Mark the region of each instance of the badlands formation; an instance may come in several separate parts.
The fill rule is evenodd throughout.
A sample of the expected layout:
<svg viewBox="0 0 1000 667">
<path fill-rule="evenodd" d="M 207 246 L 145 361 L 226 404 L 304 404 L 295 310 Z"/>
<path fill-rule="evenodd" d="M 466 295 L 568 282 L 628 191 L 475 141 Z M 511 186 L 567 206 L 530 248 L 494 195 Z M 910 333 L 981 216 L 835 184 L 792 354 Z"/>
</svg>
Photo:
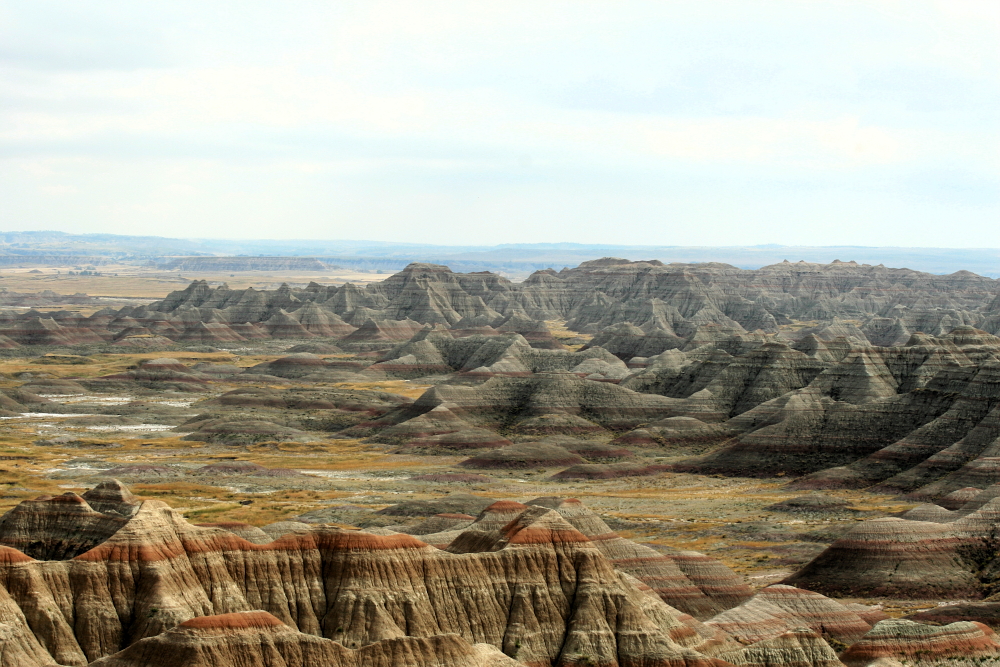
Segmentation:
<svg viewBox="0 0 1000 667">
<path fill-rule="evenodd" d="M 0 665 L 339 666 L 857 666 L 1000 663 L 1000 376 L 1000 282 L 965 272 L 942 276 L 843 261 L 825 265 L 786 262 L 750 272 L 721 264 L 666 264 L 606 258 L 513 283 L 493 273 L 454 273 L 441 265 L 415 264 L 379 283 L 236 289 L 199 280 L 158 300 L 100 309 L 91 296 L 15 295 L 0 312 L 0 599 Z"/>
</svg>

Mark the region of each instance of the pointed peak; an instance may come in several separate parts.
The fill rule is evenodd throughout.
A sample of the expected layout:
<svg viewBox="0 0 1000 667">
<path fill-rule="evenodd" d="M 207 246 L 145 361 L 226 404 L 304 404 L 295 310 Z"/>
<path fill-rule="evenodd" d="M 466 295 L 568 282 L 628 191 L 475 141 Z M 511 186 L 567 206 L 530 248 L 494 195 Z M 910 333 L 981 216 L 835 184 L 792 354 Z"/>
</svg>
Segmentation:
<svg viewBox="0 0 1000 667">
<path fill-rule="evenodd" d="M 484 509 L 480 515 L 506 513 L 517 511 L 517 513 L 528 509 L 528 506 L 515 501 L 506 500 L 502 500 L 493 503 Z"/>
<path fill-rule="evenodd" d="M 555 510 L 538 506 L 527 509 L 501 530 L 509 545 L 563 544 L 568 543 L 590 543 L 589 538 L 572 526 Z"/>
</svg>

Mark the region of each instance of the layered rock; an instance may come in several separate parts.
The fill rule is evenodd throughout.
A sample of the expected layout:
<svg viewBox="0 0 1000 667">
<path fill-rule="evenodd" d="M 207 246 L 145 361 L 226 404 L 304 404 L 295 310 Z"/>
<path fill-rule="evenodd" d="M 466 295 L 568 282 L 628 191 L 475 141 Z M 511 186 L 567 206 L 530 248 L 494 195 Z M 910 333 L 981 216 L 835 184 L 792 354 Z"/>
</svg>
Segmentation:
<svg viewBox="0 0 1000 667">
<path fill-rule="evenodd" d="M 903 619 L 890 619 L 879 622 L 873 629 L 841 655 L 842 661 L 849 667 L 859 667 L 881 658 L 898 658 L 931 660 L 945 658 L 971 658 L 1000 655 L 1000 645 L 994 632 L 987 626 L 974 622 L 958 622 L 943 626 L 931 626 Z"/>
<path fill-rule="evenodd" d="M 625 477 L 634 477 L 654 475 L 664 470 L 664 466 L 648 465 L 636 463 L 625 462 L 621 463 L 587 464 L 572 465 L 568 468 L 553 475 L 552 480 L 590 480 L 613 479 Z"/>
<path fill-rule="evenodd" d="M 227 392 L 213 399 L 201 402 L 199 406 L 219 406 L 241 408 L 270 408 L 282 410 L 334 410 L 356 414 L 358 418 L 382 415 L 399 406 L 409 404 L 410 400 L 398 395 L 385 392 L 375 391 L 354 390 L 343 388 L 325 388 L 321 389 L 301 388 L 282 390 L 263 387 L 248 387 Z"/>
<path fill-rule="evenodd" d="M 957 550 L 967 540 L 947 524 L 890 518 L 865 521 L 856 525 L 844 536 L 838 539 L 806 566 L 782 582 L 822 593 L 839 596 L 873 595 L 902 598 L 954 597 L 975 598 L 981 595 L 978 581 L 959 556 Z"/>
<path fill-rule="evenodd" d="M 101 389 L 118 385 L 135 386 L 162 391 L 200 392 L 208 390 L 209 377 L 195 371 L 172 358 L 160 358 L 142 362 L 135 368 L 86 381 L 85 386 Z"/>
<path fill-rule="evenodd" d="M 463 461 L 459 465 L 466 468 L 481 469 L 522 469 L 570 466 L 582 463 L 582 458 L 559 446 L 540 443 L 524 443 L 486 451 Z"/>
<path fill-rule="evenodd" d="M 272 375 L 278 377 L 296 379 L 305 377 L 330 368 L 330 363 L 315 354 L 305 353 L 294 353 L 272 361 L 258 364 L 246 370 L 247 374 L 257 374 Z"/>
<path fill-rule="evenodd" d="M 983 490 L 976 487 L 965 487 L 951 492 L 945 495 L 940 501 L 940 506 L 948 510 L 956 510 L 960 509 L 967 503 L 974 500 Z"/>
<path fill-rule="evenodd" d="M 825 638 L 834 639 L 843 644 L 849 644 L 860 639 L 873 627 L 855 611 L 840 603 L 817 593 L 785 585 L 771 585 L 761 590 L 751 599 L 708 620 L 708 624 L 717 627 L 743 642 L 752 643 L 772 639 L 799 627 L 807 628 Z"/>
<path fill-rule="evenodd" d="M 771 511 L 776 511 L 794 513 L 835 513 L 844 511 L 850 504 L 846 501 L 836 497 L 818 493 L 814 493 L 785 500 L 771 505 L 766 508 Z"/>
<path fill-rule="evenodd" d="M 308 442 L 318 439 L 310 433 L 261 419 L 243 419 L 234 416 L 206 420 L 193 424 L 187 423 L 174 429 L 181 432 L 191 431 L 193 426 L 196 430 L 183 436 L 182 440 L 218 443 L 226 445 L 242 445 L 268 441 L 289 441 Z"/>
<path fill-rule="evenodd" d="M 82 499 L 86 501 L 92 509 L 103 514 L 116 515 L 128 518 L 134 515 L 141 505 L 141 501 L 131 493 L 127 487 L 116 479 L 112 479 L 101 483 L 83 494 Z"/>
<path fill-rule="evenodd" d="M 238 667 L 254 664 L 279 664 L 285 667 L 307 667 L 314 665 L 333 667 L 394 667 L 401 664 L 410 667 L 515 667 L 522 664 L 487 644 L 472 645 L 457 635 L 438 635 L 426 638 L 404 637 L 386 639 L 357 649 L 350 649 L 334 641 L 295 631 L 267 612 L 247 611 L 191 619 L 162 634 L 141 640 L 115 655 L 90 663 L 95 667 L 147 667 L 153 665 L 168 667 Z"/>
<path fill-rule="evenodd" d="M 249 542 L 256 544 L 266 544 L 274 540 L 271 535 L 259 528 L 242 522 L 215 522 L 194 524 L 199 527 L 210 528 L 218 528 L 228 531 Z"/>
<path fill-rule="evenodd" d="M 589 381 L 567 373 L 541 373 L 528 378 L 494 377 L 477 386 L 439 385 L 427 390 L 412 406 L 392 412 L 381 419 L 362 423 L 343 432 L 346 436 L 361 437 L 379 433 L 379 438 L 385 438 L 387 434 L 398 435 L 396 427 L 436 410 L 435 421 L 461 422 L 483 428 L 504 429 L 527 435 L 575 434 L 599 432 L 603 429 L 626 430 L 661 414 L 673 404 L 671 399 L 634 392 L 613 384 Z M 423 419 L 417 429 L 407 429 L 407 435 L 431 435 L 462 430 L 460 425 L 442 427 L 427 421 L 429 416 Z"/>
<path fill-rule="evenodd" d="M 505 448 L 512 445 L 511 441 L 490 430 L 472 427 L 468 427 L 460 430 L 411 439 L 403 443 L 404 451 L 419 451 L 429 453 L 450 453 L 461 452 L 469 450 Z"/>
<path fill-rule="evenodd" d="M 626 446 L 658 447 L 668 450 L 689 450 L 693 448 L 704 448 L 723 443 L 736 434 L 721 424 L 710 424 L 689 416 L 678 416 L 655 421 L 647 426 L 630 431 L 618 437 L 614 442 Z"/>
<path fill-rule="evenodd" d="M 106 514 L 92 508 L 84 498 L 72 492 L 67 492 L 59 496 L 41 496 L 33 500 L 23 501 L 0 518 L 0 545 L 17 549 L 33 558 L 45 560 L 64 560 L 73 558 L 104 542 L 124 526 L 132 512 L 125 515 L 113 510 Z M 106 509 L 119 508 L 118 504 L 106 503 Z"/>
<path fill-rule="evenodd" d="M 943 605 L 927 610 L 908 615 L 909 620 L 932 625 L 945 625 L 961 621 L 972 621 L 986 625 L 995 630 L 1000 626 L 1000 602 L 985 600 L 987 601 L 963 602 L 953 604 Z"/>
<path fill-rule="evenodd" d="M 514 331 L 534 347 L 561 348 L 543 323 L 548 320 L 566 320 L 571 329 L 599 334 L 598 345 L 610 346 L 621 358 L 650 357 L 671 349 L 710 344 L 742 355 L 766 341 L 758 331 L 773 333 L 792 320 L 817 320 L 821 325 L 797 332 L 820 341 L 842 339 L 887 346 L 904 344 L 912 331 L 940 339 L 957 328 L 956 344 L 985 348 L 997 346 L 989 335 L 1000 327 L 995 305 L 997 281 L 971 274 L 939 276 L 907 270 L 840 262 L 828 264 L 782 263 L 750 271 L 719 263 L 677 264 L 604 258 L 571 269 L 538 271 L 518 285 L 492 273 L 454 273 L 445 266 L 416 263 L 376 284 L 293 288 L 285 284 L 274 290 L 215 288 L 200 280 L 147 306 L 100 311 L 91 317 L 36 312 L 14 313 L 1 323 L 0 334 L 11 345 L 100 343 L 127 331 L 122 340 L 147 335 L 195 342 L 222 343 L 262 337 L 346 337 L 345 346 L 356 351 L 383 350 L 414 335 L 422 325 L 453 327 L 457 333 Z M 860 328 L 849 322 L 865 320 Z"/>
<path fill-rule="evenodd" d="M 751 646 L 735 653 L 728 653 L 724 656 L 727 661 L 738 667 L 832 667 L 842 667 L 843 663 L 838 658 L 836 651 L 818 634 L 806 628 L 800 627 L 785 632 L 775 637 L 759 641 Z"/>
<path fill-rule="evenodd" d="M 576 499 L 549 497 L 529 500 L 527 504 L 553 508 L 578 530 L 589 538 L 597 548 L 621 570 L 639 579 L 668 604 L 701 619 L 707 618 L 714 613 L 740 604 L 751 596 L 751 590 L 741 578 L 720 562 L 696 552 L 682 552 L 678 554 L 663 554 L 649 547 L 622 538 L 608 527 L 606 523 Z"/>
<path fill-rule="evenodd" d="M 490 499 L 466 493 L 455 493 L 444 497 L 432 500 L 411 500 L 379 510 L 378 514 L 393 516 L 422 516 L 426 517 L 441 514 L 459 514 L 478 515 L 494 503 Z"/>
<path fill-rule="evenodd" d="M 35 561 L 8 547 L 0 564 L 0 589 L 7 594 L 0 606 L 15 622 L 13 641 L 20 655 L 45 651 L 59 664 L 84 665 L 104 657 L 106 665 L 187 664 L 196 655 L 224 664 L 245 664 L 266 655 L 317 650 L 321 646 L 367 651 L 361 664 L 399 664 L 400 656 L 429 655 L 426 665 L 461 664 L 458 639 L 448 639 L 453 649 L 420 650 L 447 634 L 457 635 L 465 644 L 486 644 L 527 664 L 575 665 L 586 659 L 602 664 L 706 667 L 720 663 L 688 646 L 704 646 L 706 650 L 732 648 L 724 639 L 707 639 L 683 622 L 677 612 L 618 572 L 593 543 L 556 512 L 540 507 L 521 510 L 516 519 L 489 533 L 493 540 L 473 540 L 480 548 L 449 554 L 400 533 L 382 536 L 323 527 L 294 531 L 268 544 L 255 545 L 224 529 L 194 527 L 159 501 L 145 501 L 136 515 L 105 541 L 73 559 L 56 563 Z M 328 659 L 318 652 L 305 662 Z"/>
</svg>

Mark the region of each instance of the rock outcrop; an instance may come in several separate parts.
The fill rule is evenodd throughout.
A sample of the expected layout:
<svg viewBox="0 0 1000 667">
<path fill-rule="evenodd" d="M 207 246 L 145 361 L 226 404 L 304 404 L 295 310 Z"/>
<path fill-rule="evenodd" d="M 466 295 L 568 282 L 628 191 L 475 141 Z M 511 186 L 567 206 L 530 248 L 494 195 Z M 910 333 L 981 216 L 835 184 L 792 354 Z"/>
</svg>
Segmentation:
<svg viewBox="0 0 1000 667">
<path fill-rule="evenodd" d="M 635 392 L 613 384 L 586 380 L 568 373 L 552 372 L 523 378 L 495 377 L 475 386 L 441 384 L 428 389 L 413 405 L 392 412 L 379 419 L 361 423 L 343 432 L 344 436 L 359 437 L 377 435 L 378 439 L 434 435 L 461 430 L 469 425 L 492 430 L 505 430 L 524 435 L 570 435 L 627 430 L 660 414 L 674 404 L 672 399 Z"/>
<path fill-rule="evenodd" d="M 457 665 L 551 664 L 555 665 L 602 664 L 707 667 L 723 664 L 709 655 L 739 649 L 732 641 L 675 611 L 633 578 L 617 571 L 595 542 L 571 525 L 559 512 L 543 507 L 497 507 L 516 518 L 489 530 L 468 529 L 445 552 L 399 532 L 382 536 L 321 526 L 295 530 L 263 545 L 246 541 L 227 528 L 193 526 L 160 501 L 144 501 L 136 514 L 100 543 L 65 561 L 36 561 L 14 547 L 0 547 L 0 611 L 4 620 L 4 652 L 29 664 L 98 665 L 250 664 L 261 659 L 279 664 L 396 664 Z"/>
<path fill-rule="evenodd" d="M 860 595 L 926 599 L 930 597 L 955 598 L 975 598 L 981 595 L 978 581 L 969 567 L 964 564 L 957 549 L 969 540 L 947 524 L 891 518 L 880 518 L 859 523 L 802 569 L 786 579 L 785 583 L 830 595 L 846 597 Z"/>
<path fill-rule="evenodd" d="M 281 665 L 285 667 L 309 667 L 315 665 L 334 667 L 394 667 L 401 664 L 411 667 L 515 667 L 523 664 L 507 656 L 488 644 L 470 644 L 455 633 L 424 638 L 406 637 L 390 638 L 356 649 L 350 649 L 337 642 L 296 631 L 265 611 L 249 611 L 193 618 L 162 634 L 141 640 L 120 652 L 92 663 L 93 667 L 148 667 L 154 665 L 165 667 L 241 667 L 245 665 Z"/>
<path fill-rule="evenodd" d="M 132 513 L 125 515 L 111 508 L 109 502 L 105 507 L 112 510 L 107 514 L 96 510 L 82 497 L 70 491 L 58 496 L 41 496 L 33 500 L 23 501 L 0 518 L 0 545 L 17 549 L 30 557 L 42 560 L 64 560 L 73 558 L 104 542 L 124 526 Z"/>
<path fill-rule="evenodd" d="M 637 578 L 670 605 L 700 619 L 706 619 L 714 613 L 740 604 L 751 596 L 751 590 L 741 578 L 720 562 L 696 552 L 681 552 L 675 555 L 661 553 L 649 547 L 622 538 L 608 527 L 606 523 L 578 500 L 551 497 L 529 500 L 527 504 L 555 509 L 575 528 L 588 537 L 597 548 L 621 570 Z"/>
<path fill-rule="evenodd" d="M 844 644 L 849 644 L 858 640 L 871 630 L 872 626 L 859 615 L 841 603 L 814 592 L 786 585 L 772 585 L 762 589 L 751 599 L 710 619 L 707 623 L 717 627 L 741 641 L 751 643 L 779 636 L 798 627 L 804 627 L 824 637 L 835 639 Z"/>
<path fill-rule="evenodd" d="M 778 666 L 815 667 L 842 667 L 843 663 L 838 658 L 836 651 L 818 634 L 804 627 L 799 627 L 785 632 L 777 636 L 760 641 L 736 653 L 728 653 L 724 656 L 727 661 L 738 667 L 774 667 Z"/>
<path fill-rule="evenodd" d="M 879 622 L 873 629 L 841 655 L 841 660 L 849 667 L 861 667 L 881 658 L 896 658 L 929 660 L 947 658 L 973 659 L 979 657 L 1000 655 L 1000 645 L 994 632 L 987 626 L 974 622 L 958 622 L 943 626 L 933 626 L 902 619 L 890 619 Z"/>
</svg>

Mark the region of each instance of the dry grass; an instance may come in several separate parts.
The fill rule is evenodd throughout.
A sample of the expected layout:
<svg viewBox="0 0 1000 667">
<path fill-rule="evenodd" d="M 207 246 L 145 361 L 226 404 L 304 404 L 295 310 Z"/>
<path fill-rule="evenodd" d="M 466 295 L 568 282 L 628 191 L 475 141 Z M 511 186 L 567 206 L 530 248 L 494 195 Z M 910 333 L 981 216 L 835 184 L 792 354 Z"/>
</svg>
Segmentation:
<svg viewBox="0 0 1000 667">
<path fill-rule="evenodd" d="M 337 270 L 308 272 L 292 271 L 223 273 L 213 272 L 165 271 L 129 265 L 109 265 L 95 268 L 102 275 L 69 275 L 68 271 L 75 270 L 73 266 L 53 267 L 4 268 L 0 273 L 0 287 L 15 292 L 33 292 L 51 290 L 59 294 L 84 293 L 93 296 L 145 298 L 152 299 L 162 298 L 172 291 L 185 288 L 192 280 L 206 280 L 212 283 L 227 283 L 232 289 L 261 288 L 274 288 L 285 282 L 295 285 L 304 285 L 312 281 L 322 284 L 340 284 L 351 282 L 362 285 L 383 280 L 389 275 L 362 272 Z M 42 273 L 30 273 L 33 269 Z"/>
<path fill-rule="evenodd" d="M 400 395 L 414 399 L 419 398 L 431 385 L 417 383 L 407 380 L 386 380 L 388 381 L 368 382 L 351 382 L 337 383 L 336 386 L 347 389 L 358 390 L 381 391 Z"/>
<path fill-rule="evenodd" d="M 568 347 L 571 351 L 577 351 L 585 345 L 581 343 L 569 344 L 566 342 L 571 339 L 584 339 L 589 342 L 593 337 L 593 335 L 580 333 L 567 329 L 565 320 L 550 320 L 545 323 L 554 337 Z"/>
</svg>

